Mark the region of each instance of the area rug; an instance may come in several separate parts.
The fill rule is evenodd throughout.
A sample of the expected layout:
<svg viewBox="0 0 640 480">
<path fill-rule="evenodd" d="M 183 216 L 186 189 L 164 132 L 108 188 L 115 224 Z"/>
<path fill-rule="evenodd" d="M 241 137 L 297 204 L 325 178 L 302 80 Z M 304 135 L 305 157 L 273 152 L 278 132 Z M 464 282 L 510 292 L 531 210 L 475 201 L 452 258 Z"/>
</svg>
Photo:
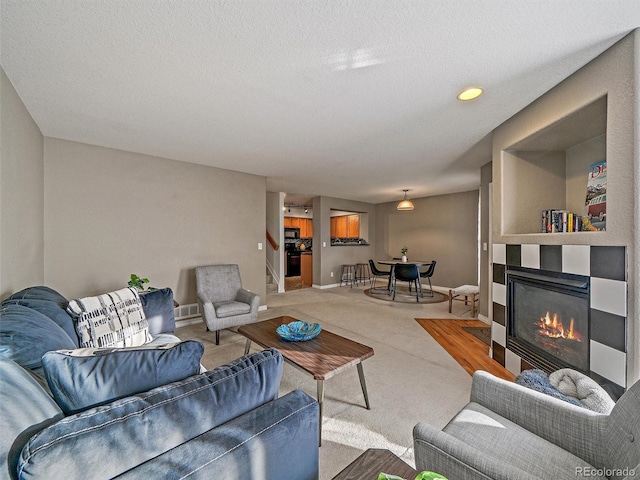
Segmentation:
<svg viewBox="0 0 640 480">
<path fill-rule="evenodd" d="M 463 327 L 464 330 L 470 333 L 487 345 L 490 345 L 491 333 L 491 328 L 482 326 L 483 327 Z"/>
<path fill-rule="evenodd" d="M 385 293 L 371 293 L 371 289 L 364 289 L 364 294 L 370 297 L 385 301 L 401 303 L 425 304 L 440 303 L 448 300 L 448 296 L 436 291 L 433 292 L 433 297 L 431 297 L 429 293 L 425 292 L 423 297 L 421 297 L 417 303 L 416 301 L 415 290 L 410 294 L 408 287 L 397 287 L 397 291 L 395 299 Z"/>
</svg>

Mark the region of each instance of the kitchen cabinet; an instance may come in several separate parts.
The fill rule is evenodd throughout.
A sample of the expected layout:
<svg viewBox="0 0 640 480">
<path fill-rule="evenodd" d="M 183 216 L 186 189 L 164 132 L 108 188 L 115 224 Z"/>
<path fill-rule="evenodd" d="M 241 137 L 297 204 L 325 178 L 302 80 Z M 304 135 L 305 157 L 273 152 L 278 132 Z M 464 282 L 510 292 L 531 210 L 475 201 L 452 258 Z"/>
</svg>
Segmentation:
<svg viewBox="0 0 640 480">
<path fill-rule="evenodd" d="M 284 217 L 284 227 L 300 228 L 300 238 L 311 238 L 313 235 L 313 220 L 309 218 L 289 217 Z"/>
<path fill-rule="evenodd" d="M 360 215 L 349 215 L 347 219 L 347 237 L 360 237 Z"/>
<path fill-rule="evenodd" d="M 330 219 L 331 238 L 337 238 L 353 237 L 360 238 L 360 218 L 359 214 L 353 214 L 351 215 L 335 216 Z"/>
<path fill-rule="evenodd" d="M 333 218 L 337 219 L 335 221 L 335 237 L 339 237 L 343 238 L 348 236 L 347 231 L 347 216 L 339 216 Z"/>
<path fill-rule="evenodd" d="M 300 225 L 300 232 L 301 238 L 311 238 L 313 235 L 313 223 L 312 219 L 308 219 L 304 218 L 306 219 L 299 219 L 301 220 Z"/>
<path fill-rule="evenodd" d="M 313 280 L 313 255 L 310 253 L 302 253 L 301 256 L 301 279 L 303 284 L 308 286 L 312 286 Z"/>
</svg>

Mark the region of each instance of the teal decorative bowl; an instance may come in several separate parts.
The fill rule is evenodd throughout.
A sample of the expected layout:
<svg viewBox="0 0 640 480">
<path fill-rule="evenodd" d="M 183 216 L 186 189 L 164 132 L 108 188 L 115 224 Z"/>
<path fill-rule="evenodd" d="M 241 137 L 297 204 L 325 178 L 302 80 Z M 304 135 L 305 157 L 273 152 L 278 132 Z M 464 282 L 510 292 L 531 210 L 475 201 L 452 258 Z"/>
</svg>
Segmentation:
<svg viewBox="0 0 640 480">
<path fill-rule="evenodd" d="M 283 340 L 290 341 L 306 341 L 315 338 L 322 331 L 321 326 L 317 323 L 310 323 L 302 321 L 295 321 L 288 324 L 281 324 L 276 330 L 278 334 Z"/>
</svg>

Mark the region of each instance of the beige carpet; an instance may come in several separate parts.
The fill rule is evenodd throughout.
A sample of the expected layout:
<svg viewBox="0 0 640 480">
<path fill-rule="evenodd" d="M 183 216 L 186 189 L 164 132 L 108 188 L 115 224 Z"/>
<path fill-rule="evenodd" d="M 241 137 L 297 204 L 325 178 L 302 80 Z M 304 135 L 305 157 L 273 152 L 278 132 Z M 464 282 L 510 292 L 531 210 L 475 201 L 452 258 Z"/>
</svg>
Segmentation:
<svg viewBox="0 0 640 480">
<path fill-rule="evenodd" d="M 368 448 L 387 448 L 413 466 L 412 427 L 420 420 L 441 428 L 468 401 L 471 381 L 470 375 L 416 322 L 414 318 L 461 318 L 447 313 L 448 303 L 425 304 L 388 302 L 365 296 L 363 287 L 341 287 L 324 290 L 310 288 L 267 296 L 268 310 L 259 313 L 259 319 L 267 319 L 286 314 L 305 321 L 318 322 L 325 329 L 373 347 L 376 354 L 363 363 L 372 410 L 366 410 L 356 368 L 349 369 L 325 382 L 325 398 L 323 428 L 323 444 L 320 450 L 320 479 L 330 479 Z M 205 344 L 204 366 L 210 368 L 223 364 L 243 354 L 245 338 L 229 330 L 221 331 L 221 345 L 215 346 L 213 333 L 207 333 L 202 322 L 179 328 L 176 333 L 181 339 L 196 338 Z M 315 398 L 316 383 L 311 376 L 285 363 L 280 394 L 299 388 Z"/>
</svg>

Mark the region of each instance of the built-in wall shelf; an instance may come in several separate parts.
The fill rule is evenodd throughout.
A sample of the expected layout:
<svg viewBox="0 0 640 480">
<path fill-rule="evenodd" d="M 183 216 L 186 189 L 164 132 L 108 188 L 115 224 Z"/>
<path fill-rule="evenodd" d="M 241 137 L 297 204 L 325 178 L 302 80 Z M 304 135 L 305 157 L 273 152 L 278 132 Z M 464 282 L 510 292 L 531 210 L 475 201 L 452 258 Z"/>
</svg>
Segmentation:
<svg viewBox="0 0 640 480">
<path fill-rule="evenodd" d="M 541 215 L 543 210 L 567 210 L 580 215 L 584 213 L 588 173 L 590 164 L 606 159 L 607 97 L 603 96 L 552 124 L 544 127 L 503 150 L 502 173 L 503 210 L 501 231 L 503 235 L 527 235 L 531 234 L 572 236 L 595 235 L 601 232 L 541 233 Z"/>
</svg>

